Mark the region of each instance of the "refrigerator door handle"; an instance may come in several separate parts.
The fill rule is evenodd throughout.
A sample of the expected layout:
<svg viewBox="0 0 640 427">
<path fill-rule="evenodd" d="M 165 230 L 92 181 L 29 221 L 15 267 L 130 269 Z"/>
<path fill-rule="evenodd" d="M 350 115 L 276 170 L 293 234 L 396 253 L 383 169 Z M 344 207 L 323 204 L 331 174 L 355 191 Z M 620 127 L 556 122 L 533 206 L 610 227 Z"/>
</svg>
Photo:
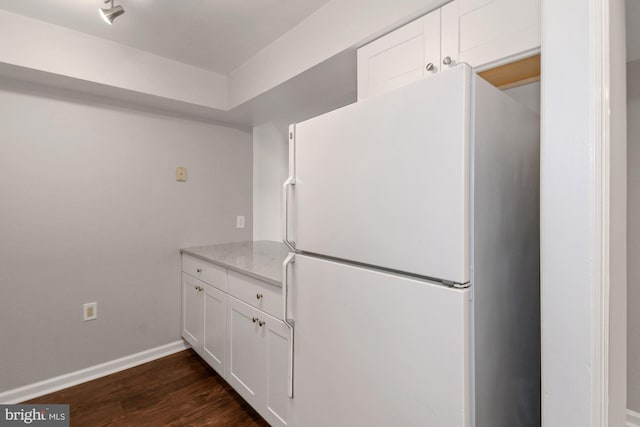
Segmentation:
<svg viewBox="0 0 640 427">
<path fill-rule="evenodd" d="M 294 324 L 293 320 L 288 318 L 288 266 L 295 261 L 295 253 L 289 253 L 283 262 L 282 267 L 282 283 L 283 305 L 283 319 L 290 332 L 289 347 L 288 384 L 288 394 L 290 398 L 293 398 L 293 385 L 294 341 Z"/>
<path fill-rule="evenodd" d="M 296 250 L 294 243 L 289 240 L 288 226 L 289 220 L 288 216 L 289 212 L 289 194 L 288 187 L 294 185 L 295 185 L 295 176 L 291 176 L 283 183 L 283 198 L 282 196 L 283 204 L 283 216 L 282 214 L 283 222 L 283 241 L 291 250 L 295 252 Z"/>
</svg>

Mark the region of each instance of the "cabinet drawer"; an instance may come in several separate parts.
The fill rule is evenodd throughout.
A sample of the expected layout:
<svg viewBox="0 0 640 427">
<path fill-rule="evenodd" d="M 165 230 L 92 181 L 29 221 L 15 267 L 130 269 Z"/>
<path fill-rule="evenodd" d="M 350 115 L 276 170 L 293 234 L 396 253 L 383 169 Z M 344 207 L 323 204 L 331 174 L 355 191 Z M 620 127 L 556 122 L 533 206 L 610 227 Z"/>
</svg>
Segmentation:
<svg viewBox="0 0 640 427">
<path fill-rule="evenodd" d="M 182 271 L 221 290 L 226 292 L 227 288 L 226 283 L 226 269 L 186 255 L 182 255 Z"/>
<path fill-rule="evenodd" d="M 244 275 L 229 271 L 228 274 L 228 293 L 237 298 L 281 320 L 283 307 L 282 294 L 280 288 Z"/>
</svg>

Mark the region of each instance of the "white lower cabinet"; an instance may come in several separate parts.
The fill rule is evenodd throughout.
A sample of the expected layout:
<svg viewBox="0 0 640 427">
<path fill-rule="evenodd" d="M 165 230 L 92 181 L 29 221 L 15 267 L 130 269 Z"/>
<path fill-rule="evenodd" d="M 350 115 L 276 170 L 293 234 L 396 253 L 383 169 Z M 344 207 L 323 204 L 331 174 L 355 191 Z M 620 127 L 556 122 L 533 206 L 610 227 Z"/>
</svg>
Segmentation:
<svg viewBox="0 0 640 427">
<path fill-rule="evenodd" d="M 229 293 L 196 278 L 186 272 L 182 272 L 182 336 L 203 359 L 213 368 L 272 426 L 287 426 L 290 401 L 288 394 L 288 372 L 290 332 L 285 323 L 262 310 L 281 310 L 281 290 L 277 287 L 234 272 L 224 270 L 230 281 Z M 227 282 L 216 275 L 216 285 L 221 286 Z"/>
<path fill-rule="evenodd" d="M 218 372 L 222 377 L 226 378 L 225 366 L 226 352 L 226 331 L 226 320 L 227 294 L 183 272 L 182 277 L 182 336 L 191 344 L 192 348 Z"/>
<path fill-rule="evenodd" d="M 287 426 L 289 398 L 287 394 L 289 331 L 283 322 L 231 296 L 229 302 L 229 383 L 273 426 Z"/>
<path fill-rule="evenodd" d="M 265 351 L 266 377 L 265 398 L 266 412 L 265 419 L 273 426 L 286 426 L 289 418 L 289 406 L 290 400 L 288 396 L 288 367 L 290 339 L 290 331 L 283 322 L 268 315 L 269 320 L 266 320 L 264 341 Z"/>
<path fill-rule="evenodd" d="M 259 401 L 265 390 L 263 378 L 265 374 L 261 363 L 264 359 L 264 348 L 261 337 L 265 326 L 260 327 L 258 323 L 258 310 L 257 310 L 231 296 L 229 308 L 229 336 L 230 342 L 229 349 L 230 361 L 228 381 L 242 397 L 254 406 L 259 405 Z"/>
<path fill-rule="evenodd" d="M 206 284 L 204 294 L 204 327 L 201 356 L 219 373 L 225 378 L 227 338 L 226 316 L 227 304 L 227 295 L 223 292 Z"/>
<path fill-rule="evenodd" d="M 204 309 L 202 295 L 200 289 L 202 282 L 184 273 L 182 275 L 182 336 L 192 347 L 196 351 L 201 348 L 203 328 L 203 315 Z"/>
</svg>

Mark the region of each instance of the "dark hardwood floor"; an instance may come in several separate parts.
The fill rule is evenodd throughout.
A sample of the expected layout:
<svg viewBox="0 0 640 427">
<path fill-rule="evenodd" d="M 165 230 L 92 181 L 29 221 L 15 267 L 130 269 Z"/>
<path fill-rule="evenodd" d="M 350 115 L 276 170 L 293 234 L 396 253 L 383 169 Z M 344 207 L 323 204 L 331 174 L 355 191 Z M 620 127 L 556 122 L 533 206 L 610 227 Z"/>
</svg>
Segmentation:
<svg viewBox="0 0 640 427">
<path fill-rule="evenodd" d="M 30 403 L 70 404 L 71 426 L 78 427 L 120 426 L 152 426 L 156 427 L 171 426 L 269 426 L 266 422 L 214 371 L 190 349 L 136 367 L 25 402 Z"/>
</svg>

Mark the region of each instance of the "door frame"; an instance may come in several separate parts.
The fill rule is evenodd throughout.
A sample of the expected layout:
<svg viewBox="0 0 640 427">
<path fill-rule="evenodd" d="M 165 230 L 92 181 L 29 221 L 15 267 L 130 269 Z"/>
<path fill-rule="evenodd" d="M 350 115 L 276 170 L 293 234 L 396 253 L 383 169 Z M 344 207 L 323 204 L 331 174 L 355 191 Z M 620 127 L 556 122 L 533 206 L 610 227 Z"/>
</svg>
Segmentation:
<svg viewBox="0 0 640 427">
<path fill-rule="evenodd" d="M 619 29 L 624 27 L 624 0 L 570 0 L 564 1 L 542 0 L 542 58 L 541 245 L 543 426 L 623 426 L 626 403 L 626 317 L 618 314 L 626 312 L 626 241 L 619 238 L 619 230 L 626 231 L 626 212 L 620 213 L 620 206 L 626 205 L 626 182 L 622 181 L 616 168 L 626 169 L 626 151 L 619 148 L 626 145 L 626 112 L 623 89 L 610 76 L 620 74 L 620 51 L 624 49 L 624 40 L 620 41 Z"/>
</svg>

